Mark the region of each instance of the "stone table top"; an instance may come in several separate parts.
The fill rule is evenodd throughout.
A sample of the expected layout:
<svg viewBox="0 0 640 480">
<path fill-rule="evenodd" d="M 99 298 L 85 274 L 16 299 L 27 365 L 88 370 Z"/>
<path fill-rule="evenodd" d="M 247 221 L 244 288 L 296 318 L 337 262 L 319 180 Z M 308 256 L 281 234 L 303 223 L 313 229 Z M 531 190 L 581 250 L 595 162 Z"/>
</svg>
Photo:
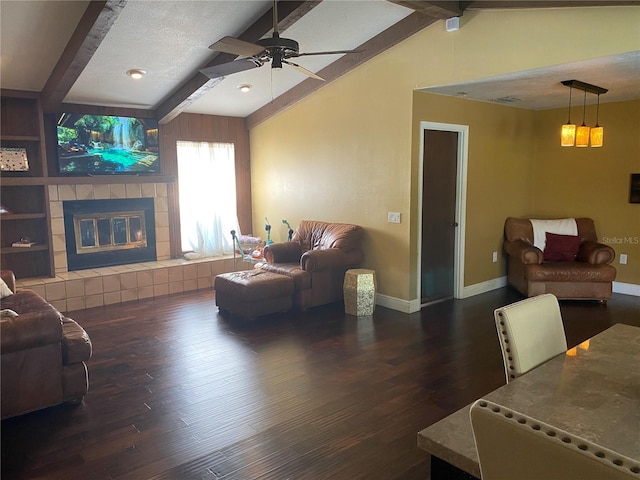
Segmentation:
<svg viewBox="0 0 640 480">
<path fill-rule="evenodd" d="M 640 328 L 622 324 L 616 324 L 585 342 L 552 359 L 515 380 L 483 397 L 488 400 L 555 426 L 640 462 Z M 418 447 L 480 479 L 480 470 L 469 416 L 470 404 L 418 433 Z"/>
</svg>

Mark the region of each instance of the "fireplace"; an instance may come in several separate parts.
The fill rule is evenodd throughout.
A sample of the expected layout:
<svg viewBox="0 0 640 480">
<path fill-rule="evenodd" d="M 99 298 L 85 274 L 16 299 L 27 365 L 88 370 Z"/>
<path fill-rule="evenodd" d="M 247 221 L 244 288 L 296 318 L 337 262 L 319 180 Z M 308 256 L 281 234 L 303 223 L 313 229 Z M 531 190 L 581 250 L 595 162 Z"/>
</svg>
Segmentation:
<svg viewBox="0 0 640 480">
<path fill-rule="evenodd" d="M 150 198 L 127 198 L 123 199 L 86 200 L 63 201 L 63 210 L 68 270 L 70 271 L 156 260 L 154 200 Z"/>
</svg>

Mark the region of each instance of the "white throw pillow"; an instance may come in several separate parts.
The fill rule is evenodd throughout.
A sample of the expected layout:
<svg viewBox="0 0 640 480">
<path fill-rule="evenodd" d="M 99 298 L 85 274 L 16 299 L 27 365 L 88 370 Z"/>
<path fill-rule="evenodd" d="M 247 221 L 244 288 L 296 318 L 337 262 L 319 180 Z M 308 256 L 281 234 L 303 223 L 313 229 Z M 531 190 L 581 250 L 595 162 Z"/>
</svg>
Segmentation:
<svg viewBox="0 0 640 480">
<path fill-rule="evenodd" d="M 0 278 L 0 299 L 4 298 L 13 294 L 11 290 L 7 285 L 4 280 Z"/>
</svg>

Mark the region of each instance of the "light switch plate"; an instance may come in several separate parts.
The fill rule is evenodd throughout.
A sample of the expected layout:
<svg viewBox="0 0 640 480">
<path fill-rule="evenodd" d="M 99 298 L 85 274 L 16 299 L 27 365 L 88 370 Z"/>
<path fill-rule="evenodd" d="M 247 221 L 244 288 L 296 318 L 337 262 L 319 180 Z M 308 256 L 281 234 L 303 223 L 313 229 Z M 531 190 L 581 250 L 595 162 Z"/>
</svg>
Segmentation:
<svg viewBox="0 0 640 480">
<path fill-rule="evenodd" d="M 401 223 L 401 213 L 397 212 L 388 212 L 388 223 Z"/>
</svg>

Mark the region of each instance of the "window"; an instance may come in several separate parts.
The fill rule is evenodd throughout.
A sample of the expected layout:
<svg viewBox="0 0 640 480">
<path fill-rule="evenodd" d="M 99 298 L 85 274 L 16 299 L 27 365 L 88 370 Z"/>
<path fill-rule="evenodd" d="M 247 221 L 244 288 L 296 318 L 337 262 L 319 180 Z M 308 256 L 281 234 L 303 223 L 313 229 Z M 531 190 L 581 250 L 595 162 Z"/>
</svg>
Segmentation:
<svg viewBox="0 0 640 480">
<path fill-rule="evenodd" d="M 237 220 L 235 163 L 234 145 L 229 143 L 214 143 L 177 141 L 178 182 L 180 209 L 181 239 L 182 250 L 188 252 L 186 258 L 199 258 L 233 253 L 233 247 L 230 233 L 232 229 L 240 233 Z"/>
</svg>

